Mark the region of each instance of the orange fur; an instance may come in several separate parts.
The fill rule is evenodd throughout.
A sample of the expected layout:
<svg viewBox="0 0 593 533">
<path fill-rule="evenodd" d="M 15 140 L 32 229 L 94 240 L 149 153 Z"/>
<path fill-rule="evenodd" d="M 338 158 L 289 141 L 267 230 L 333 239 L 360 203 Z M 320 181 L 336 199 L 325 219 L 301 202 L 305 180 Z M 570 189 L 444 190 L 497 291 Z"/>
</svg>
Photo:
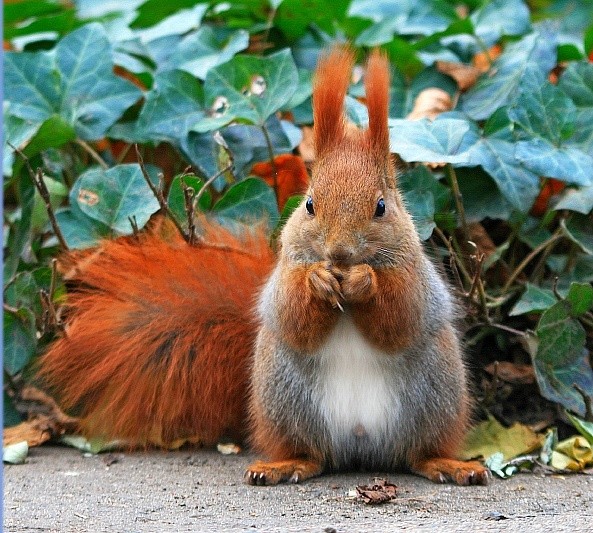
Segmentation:
<svg viewBox="0 0 593 533">
<path fill-rule="evenodd" d="M 374 50 L 368 61 L 365 82 L 366 101 L 369 115 L 369 127 L 367 131 L 367 137 L 372 147 L 379 157 L 388 157 L 389 153 L 389 132 L 388 125 L 389 103 L 389 89 L 390 79 L 388 58 L 378 50 Z"/>
<path fill-rule="evenodd" d="M 354 61 L 354 53 L 347 47 L 334 47 L 329 54 L 322 57 L 318 64 L 315 76 L 313 94 L 314 129 L 315 147 L 317 156 L 339 145 L 345 134 L 345 121 L 343 107 L 344 100 L 349 84 Z"/>
<path fill-rule="evenodd" d="M 64 407 L 79 409 L 86 435 L 125 439 L 132 445 L 162 444 L 169 447 L 177 440 L 190 439 L 207 444 L 215 443 L 224 433 L 238 438 L 244 436 L 248 374 L 255 334 L 255 321 L 252 310 L 255 294 L 272 266 L 273 256 L 262 230 L 240 239 L 219 227 L 204 222 L 206 244 L 190 246 L 177 235 L 167 242 L 157 232 L 143 235 L 137 240 L 127 238 L 103 243 L 95 255 L 86 255 L 78 270 L 69 264 L 71 278 L 80 284 L 68 297 L 69 318 L 66 335 L 55 342 L 41 359 L 39 375 L 55 392 Z"/>
</svg>

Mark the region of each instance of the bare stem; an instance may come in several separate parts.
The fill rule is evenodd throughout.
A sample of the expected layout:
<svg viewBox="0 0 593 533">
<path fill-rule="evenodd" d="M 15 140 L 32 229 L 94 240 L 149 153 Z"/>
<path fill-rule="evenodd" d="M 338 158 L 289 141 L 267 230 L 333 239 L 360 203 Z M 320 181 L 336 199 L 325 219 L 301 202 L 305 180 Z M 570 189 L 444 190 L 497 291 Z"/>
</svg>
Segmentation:
<svg viewBox="0 0 593 533">
<path fill-rule="evenodd" d="M 219 177 L 224 174 L 228 171 L 232 169 L 233 165 L 232 160 L 229 164 L 208 179 L 197 193 L 194 198 L 194 202 L 196 206 L 202 196 L 205 192 L 208 187 Z"/>
<path fill-rule="evenodd" d="M 459 188 L 457 177 L 455 172 L 451 164 L 447 164 L 445 167 L 445 172 L 450 183 L 459 217 L 460 218 L 464 248 L 469 238 L 469 232 L 463 204 L 463 198 Z"/>
<path fill-rule="evenodd" d="M 552 247 L 562 236 L 562 230 L 560 227 L 550 238 L 543 242 L 532 250 L 521 262 L 510 275 L 502 289 L 502 294 L 505 294 L 509 289 L 517 278 L 534 258 L 541 252 L 549 247 Z"/>
<path fill-rule="evenodd" d="M 194 201 L 195 197 L 195 190 L 187 185 L 182 176 L 181 181 L 184 196 L 185 208 L 188 224 L 188 241 L 190 245 L 194 244 L 196 240 L 196 228 L 194 214 L 196 205 Z"/>
<path fill-rule="evenodd" d="M 171 219 L 181 236 L 188 242 L 188 237 L 175 216 L 169 208 L 163 194 L 162 185 L 159 189 L 155 186 L 147 172 L 142 155 L 141 155 L 137 144 L 134 144 L 138 162 L 143 176 L 149 187 L 158 201 L 163 214 Z"/>
<path fill-rule="evenodd" d="M 265 138 L 268 151 L 273 174 L 273 188 L 277 199 L 278 197 L 278 171 L 275 160 L 273 146 L 271 142 L 270 136 L 265 124 L 261 124 L 261 128 Z"/>
<path fill-rule="evenodd" d="M 109 167 L 103 159 L 89 144 L 84 141 L 80 139 L 76 139 L 76 144 L 83 148 L 85 152 L 90 155 L 91 158 L 96 162 L 106 171 Z"/>
</svg>

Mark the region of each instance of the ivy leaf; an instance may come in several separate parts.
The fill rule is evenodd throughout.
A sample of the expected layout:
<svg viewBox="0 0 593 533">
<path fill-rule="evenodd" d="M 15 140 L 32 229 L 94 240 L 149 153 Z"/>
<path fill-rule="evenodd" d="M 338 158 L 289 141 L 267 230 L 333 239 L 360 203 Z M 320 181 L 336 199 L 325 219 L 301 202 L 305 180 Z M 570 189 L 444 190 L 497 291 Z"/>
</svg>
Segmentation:
<svg viewBox="0 0 593 533">
<path fill-rule="evenodd" d="M 404 194 L 406 204 L 410 211 L 415 227 L 422 241 L 429 239 L 436 225 L 434 221 L 435 210 L 434 201 L 434 197 L 430 194 L 423 193 L 415 190 L 411 190 Z"/>
<path fill-rule="evenodd" d="M 194 176 L 180 175 L 174 178 L 171 184 L 167 201 L 168 206 L 173 214 L 183 225 L 187 225 L 187 215 L 185 207 L 185 197 L 181 181 L 185 182 L 186 186 L 194 189 L 196 194 L 203 188 L 204 181 Z M 198 206 L 200 210 L 205 211 L 209 209 L 212 202 L 212 196 L 207 189 L 202 195 L 199 200 Z"/>
<path fill-rule="evenodd" d="M 523 35 L 528 32 L 530 28 L 530 13 L 526 4 L 521 0 L 491 0 L 475 11 L 471 14 L 470 19 L 474 26 L 475 32 L 485 43 L 488 47 L 494 44 L 503 36 Z"/>
<path fill-rule="evenodd" d="M 277 223 L 279 216 L 274 190 L 261 180 L 256 178 L 247 178 L 231 187 L 227 192 L 213 207 L 213 213 L 221 223 L 233 223 L 233 221 L 252 222 L 266 217 L 271 227 Z"/>
<path fill-rule="evenodd" d="M 136 31 L 138 35 L 143 42 L 148 42 L 153 41 L 159 38 L 171 35 L 181 35 L 199 27 L 201 23 L 202 19 L 208 8 L 208 4 L 198 4 L 190 8 L 181 10 L 164 18 L 156 19 L 152 21 L 157 23 L 148 28 Z"/>
<path fill-rule="evenodd" d="M 139 229 L 144 226 L 152 214 L 159 210 L 159 203 L 145 181 L 140 168 L 136 163 L 118 166 L 105 170 L 98 168 L 92 168 L 83 173 L 76 181 L 70 193 L 70 203 L 76 205 L 82 213 L 96 221 L 100 222 L 121 235 L 127 235 L 132 233 L 132 228 L 129 217 L 135 217 Z M 147 164 L 147 170 L 154 182 L 158 183 L 157 176 L 159 169 Z"/>
<path fill-rule="evenodd" d="M 576 184 L 586 186 L 593 185 L 593 176 L 590 171 L 593 166 L 593 158 L 576 147 L 557 147 L 547 140 L 540 138 L 535 138 L 528 141 L 520 141 L 516 143 L 515 154 L 518 161 L 529 170 L 539 175 L 554 178 Z"/>
<path fill-rule="evenodd" d="M 100 139 L 112 124 L 141 96 L 141 92 L 133 84 L 114 75 L 111 48 L 103 27 L 96 22 L 82 27 L 63 38 L 52 52 L 20 53 L 5 53 L 5 95 L 10 104 L 11 112 L 16 116 L 40 124 L 56 113 L 73 127 L 80 138 L 90 140 Z"/>
<path fill-rule="evenodd" d="M 511 205 L 522 212 L 528 212 L 539 193 L 540 187 L 539 175 L 521 165 L 515 156 L 515 144 L 505 140 L 494 138 L 483 137 L 470 148 L 470 166 L 479 165 L 493 178 L 500 190 Z"/>
<path fill-rule="evenodd" d="M 398 154 L 404 161 L 413 162 L 438 162 L 462 164 L 471 163 L 468 150 L 479 138 L 468 121 L 454 118 L 443 118 L 439 116 L 433 122 L 426 119 L 416 121 L 395 119 L 390 122 L 390 146 L 392 151 Z"/>
<path fill-rule="evenodd" d="M 32 358 L 35 352 L 37 344 L 35 317 L 32 311 L 26 308 L 21 308 L 15 313 L 4 311 L 3 320 L 4 356 L 3 360 L 4 368 L 9 375 L 13 376 L 25 368 Z"/>
<path fill-rule="evenodd" d="M 472 118 L 478 120 L 486 119 L 499 108 L 511 102 L 518 93 L 525 76 L 532 77 L 543 83 L 548 73 L 556 65 L 556 40 L 554 35 L 548 32 L 541 32 L 527 35 L 519 41 L 508 45 L 502 55 L 494 62 L 491 70 L 480 78 L 474 87 L 465 94 L 462 99 L 462 110 Z"/>
<path fill-rule="evenodd" d="M 578 214 L 574 214 L 569 220 L 563 219 L 561 221 L 561 225 L 565 231 L 566 236 L 581 248 L 587 255 L 593 255 L 593 223 L 588 216 Z"/>
<path fill-rule="evenodd" d="M 570 286 L 566 299 L 572 305 L 571 316 L 578 317 L 584 314 L 593 307 L 593 287 L 588 283 L 577 283 L 573 282 Z"/>
<path fill-rule="evenodd" d="M 593 185 L 590 186 L 584 187 L 576 189 L 572 188 L 565 190 L 565 191 L 560 199 L 553 208 L 556 210 L 560 210 L 565 209 L 578 212 L 582 214 L 589 214 L 593 208 Z"/>
<path fill-rule="evenodd" d="M 571 98 L 577 109 L 577 113 L 575 127 L 575 132 L 570 141 L 580 146 L 589 154 L 593 153 L 593 64 L 584 61 L 570 63 L 558 82 L 558 88 Z"/>
<path fill-rule="evenodd" d="M 153 89 L 148 92 L 145 103 L 139 116 L 137 126 L 141 133 L 154 141 L 168 141 L 174 144 L 180 143 L 205 116 L 203 90 L 200 84 L 191 74 L 177 70 L 156 74 Z"/>
<path fill-rule="evenodd" d="M 468 222 L 478 222 L 486 218 L 506 220 L 510 217 L 512 209 L 510 204 L 503 195 L 490 175 L 489 175 L 480 168 L 458 168 L 456 171 L 460 191 L 462 195 L 466 218 Z"/>
<path fill-rule="evenodd" d="M 204 85 L 206 107 L 216 110 L 216 116 L 205 119 L 194 129 L 203 132 L 219 128 L 235 120 L 239 120 L 262 126 L 268 117 L 280 109 L 290 100 L 298 85 L 298 73 L 290 52 L 286 49 L 264 58 L 253 56 L 236 56 L 232 60 L 209 71 Z"/>
<path fill-rule="evenodd" d="M 509 313 L 510 317 L 533 312 L 541 312 L 546 310 L 558 302 L 557 298 L 554 295 L 553 291 L 539 287 L 528 282 L 526 285 L 526 289 L 519 300 L 515 304 Z"/>
<path fill-rule="evenodd" d="M 588 353 L 584 346 L 586 337 L 585 331 L 579 321 L 571 316 L 571 304 L 566 301 L 560 301 L 544 312 L 539 322 L 536 332 L 539 342 L 538 349 L 533 361 L 536 377 L 543 396 L 562 405 L 568 409 L 584 417 L 585 409 L 584 401 L 573 385 L 577 384 L 584 390 L 593 390 L 593 372 L 587 361 Z"/>
<path fill-rule="evenodd" d="M 111 231 L 109 227 L 102 223 L 87 216 L 83 213 L 74 205 L 69 208 L 64 208 L 56 211 L 55 215 L 62 234 L 67 244 L 70 249 L 83 249 L 95 246 L 103 239 L 111 236 Z"/>
<path fill-rule="evenodd" d="M 247 48 L 249 41 L 248 31 L 239 30 L 224 38 L 220 38 L 211 26 L 203 26 L 196 32 L 189 35 L 181 40 L 171 55 L 165 62 L 158 65 L 161 71 L 179 69 L 188 72 L 201 79 L 205 79 L 209 70 L 228 61 L 237 53 Z"/>
</svg>

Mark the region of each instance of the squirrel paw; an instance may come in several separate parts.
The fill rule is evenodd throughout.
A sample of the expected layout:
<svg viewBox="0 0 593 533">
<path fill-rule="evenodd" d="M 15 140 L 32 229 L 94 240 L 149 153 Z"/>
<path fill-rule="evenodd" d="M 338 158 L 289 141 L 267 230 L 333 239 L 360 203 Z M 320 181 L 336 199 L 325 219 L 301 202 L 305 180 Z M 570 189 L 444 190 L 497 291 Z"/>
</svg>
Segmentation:
<svg viewBox="0 0 593 533">
<path fill-rule="evenodd" d="M 377 277 L 372 267 L 367 264 L 359 264 L 351 267 L 343 273 L 343 279 L 341 283 L 342 292 L 346 301 L 360 303 L 368 301 L 376 294 L 378 289 L 377 282 Z"/>
<path fill-rule="evenodd" d="M 442 483 L 451 482 L 457 485 L 487 485 L 492 477 L 490 470 L 477 461 L 462 461 L 444 458 L 433 458 L 421 462 L 413 466 L 412 471 L 437 483 Z"/>
<path fill-rule="evenodd" d="M 283 481 L 288 481 L 292 483 L 297 483 L 321 473 L 322 469 L 321 465 L 313 461 L 296 459 L 290 460 L 271 462 L 257 461 L 248 468 L 245 474 L 245 479 L 247 484 L 260 486 L 267 485 L 275 485 Z"/>
<path fill-rule="evenodd" d="M 308 284 L 311 291 L 317 298 L 329 302 L 334 308 L 341 307 L 340 302 L 343 297 L 340 287 L 340 281 L 342 277 L 341 272 L 333 267 L 327 262 L 314 264 L 309 271 L 308 276 Z"/>
</svg>

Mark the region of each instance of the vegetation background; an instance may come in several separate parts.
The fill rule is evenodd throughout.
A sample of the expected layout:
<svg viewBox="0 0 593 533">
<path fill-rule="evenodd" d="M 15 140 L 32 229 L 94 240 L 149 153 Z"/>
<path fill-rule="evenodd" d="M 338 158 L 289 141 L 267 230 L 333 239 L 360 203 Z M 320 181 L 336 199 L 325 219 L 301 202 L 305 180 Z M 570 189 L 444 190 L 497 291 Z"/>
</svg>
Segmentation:
<svg viewBox="0 0 593 533">
<path fill-rule="evenodd" d="M 503 477 L 523 466 L 580 470 L 593 464 L 593 372 L 590 365 L 593 335 L 593 3 L 573 0 L 381 0 L 311 0 L 167 1 L 22 0 L 4 2 L 4 381 L 4 421 L 10 427 L 22 421 L 28 409 L 23 397 L 35 358 L 63 327 L 59 309 L 67 291 L 52 262 L 61 249 L 91 248 L 102 239 L 134 234 L 158 211 L 172 218 L 189 241 L 196 238 L 192 215 L 199 209 L 231 228 L 257 216 L 267 218 L 272 239 L 306 187 L 306 168 L 313 159 L 311 140 L 311 76 L 319 54 L 333 42 L 351 42 L 361 61 L 376 46 L 385 51 L 392 65 L 390 121 L 392 149 L 401 168 L 399 183 L 428 252 L 443 263 L 467 312 L 464 324 L 465 340 L 483 422 L 468 449 L 490 457 L 490 465 Z M 361 66 L 355 70 L 346 104 L 349 120 L 362 127 L 367 120 Z M 558 439 L 578 433 L 582 434 L 558 463 Z M 520 449 L 506 450 L 506 442 L 522 442 Z M 535 432 L 554 427 L 543 438 Z"/>
</svg>

